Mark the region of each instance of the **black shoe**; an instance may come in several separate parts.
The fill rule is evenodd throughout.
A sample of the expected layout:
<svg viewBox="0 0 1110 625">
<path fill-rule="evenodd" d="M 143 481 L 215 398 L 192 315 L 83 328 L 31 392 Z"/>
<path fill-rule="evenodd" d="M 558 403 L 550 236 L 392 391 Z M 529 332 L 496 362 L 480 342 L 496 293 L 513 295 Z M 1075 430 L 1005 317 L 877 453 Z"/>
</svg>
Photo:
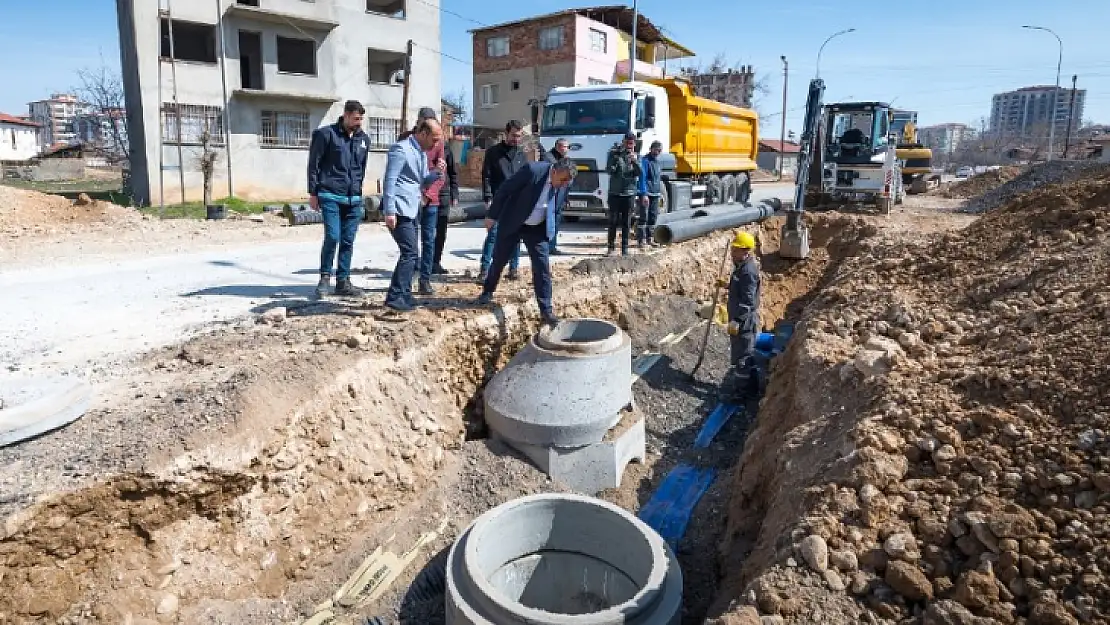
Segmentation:
<svg viewBox="0 0 1110 625">
<path fill-rule="evenodd" d="M 481 270 L 476 280 L 477 284 L 484 285 L 485 282 L 488 276 L 488 270 Z"/>
<path fill-rule="evenodd" d="M 407 303 L 391 303 L 387 302 L 385 305 L 387 312 L 400 313 L 408 313 L 414 311 L 414 306 Z"/>
<path fill-rule="evenodd" d="M 507 279 L 511 281 L 516 281 L 520 278 L 518 269 L 510 269 L 507 274 Z"/>
<path fill-rule="evenodd" d="M 493 294 L 488 292 L 483 291 L 477 299 L 475 303 L 479 306 L 490 306 L 493 302 Z"/>
<path fill-rule="evenodd" d="M 549 253 L 553 256 L 559 256 L 563 255 L 563 251 L 562 253 L 559 249 L 552 248 Z"/>
<path fill-rule="evenodd" d="M 438 263 L 434 265 L 432 272 L 435 275 L 445 275 L 449 273 L 442 265 Z"/>
<path fill-rule="evenodd" d="M 331 287 L 331 278 L 327 275 L 322 275 L 319 280 L 314 293 L 316 299 L 324 299 L 328 294 Z"/>
<path fill-rule="evenodd" d="M 557 325 L 560 321 L 558 317 L 551 312 L 541 313 L 541 324 L 548 326 L 553 326 Z"/>
<path fill-rule="evenodd" d="M 615 256 L 616 252 L 613 248 L 609 248 L 606 252 L 605 256 L 610 257 Z"/>
<path fill-rule="evenodd" d="M 661 245 L 653 240 L 649 240 L 648 243 L 652 248 L 657 248 Z"/>
<path fill-rule="evenodd" d="M 351 283 L 350 279 L 345 278 L 341 279 L 337 279 L 335 290 L 335 295 L 343 297 L 361 297 L 365 295 L 365 292 Z"/>
<path fill-rule="evenodd" d="M 430 281 L 421 280 L 419 285 L 418 292 L 421 295 L 434 295 L 435 291 L 430 282 Z"/>
</svg>

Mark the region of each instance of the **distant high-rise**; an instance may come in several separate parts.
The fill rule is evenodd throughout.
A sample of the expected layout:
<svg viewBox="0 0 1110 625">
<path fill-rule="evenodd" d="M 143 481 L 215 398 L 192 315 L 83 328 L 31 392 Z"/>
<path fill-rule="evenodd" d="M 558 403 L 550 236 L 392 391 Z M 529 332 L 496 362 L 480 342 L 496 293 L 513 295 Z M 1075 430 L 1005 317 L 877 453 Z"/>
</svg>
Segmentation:
<svg viewBox="0 0 1110 625">
<path fill-rule="evenodd" d="M 1079 128 L 1083 117 L 1086 89 L 1075 90 L 1074 110 L 1072 110 L 1072 89 L 1059 88 L 1056 96 L 1055 115 L 1051 114 L 1053 93 L 1057 88 L 1053 86 L 1033 86 L 993 95 L 990 122 L 990 132 L 1018 136 L 1025 136 L 1047 134 L 1051 120 L 1055 118 L 1056 128 L 1056 135 L 1062 138 L 1067 128 L 1069 118 L 1073 120 L 1073 129 Z"/>
</svg>

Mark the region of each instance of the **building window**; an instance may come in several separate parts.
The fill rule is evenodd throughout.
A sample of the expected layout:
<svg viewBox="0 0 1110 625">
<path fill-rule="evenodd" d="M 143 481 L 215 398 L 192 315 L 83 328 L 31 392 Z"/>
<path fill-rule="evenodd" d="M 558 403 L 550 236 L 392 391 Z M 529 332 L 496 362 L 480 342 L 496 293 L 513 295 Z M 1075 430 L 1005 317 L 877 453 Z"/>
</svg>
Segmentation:
<svg viewBox="0 0 1110 625">
<path fill-rule="evenodd" d="M 308 148 L 311 140 L 311 133 L 308 113 L 271 111 L 264 110 L 261 114 L 261 123 L 262 131 L 260 139 L 260 144 L 265 147 L 298 148 Z"/>
<path fill-rule="evenodd" d="M 498 37 L 492 37 L 487 39 L 487 57 L 494 58 L 508 56 L 510 51 L 509 38 L 506 36 L 500 36 Z"/>
<path fill-rule="evenodd" d="M 593 52 L 607 53 L 607 33 L 596 29 L 591 28 L 589 32 L 590 38 L 590 47 Z"/>
<path fill-rule="evenodd" d="M 483 108 L 490 108 L 496 106 L 499 102 L 499 85 L 495 84 L 482 85 L 480 92 L 480 103 Z"/>
<path fill-rule="evenodd" d="M 516 91 L 520 89 L 520 81 L 514 79 L 511 83 L 511 90 Z"/>
<path fill-rule="evenodd" d="M 544 50 L 555 50 L 561 48 L 564 43 L 564 27 L 561 25 L 544 28 L 539 31 L 539 49 Z"/>
<path fill-rule="evenodd" d="M 371 117 L 365 117 L 363 121 L 362 128 L 368 137 L 370 149 L 387 150 L 396 141 L 401 132 L 399 119 Z"/>
<path fill-rule="evenodd" d="M 161 39 L 160 54 L 162 58 L 173 58 L 174 60 L 207 63 L 216 63 L 216 27 L 211 25 L 173 20 L 172 27 L 172 54 L 171 56 L 170 20 L 163 18 L 161 22 Z"/>
<path fill-rule="evenodd" d="M 588 78 L 588 85 L 603 85 L 608 84 L 607 80 L 592 78 Z"/>
<path fill-rule="evenodd" d="M 210 134 L 212 145 L 225 145 L 225 135 L 222 108 L 215 106 L 163 103 L 162 114 L 163 143 L 173 145 L 200 145 L 206 129 Z"/>
<path fill-rule="evenodd" d="M 406 0 L 366 0 L 366 12 L 398 19 L 406 19 Z"/>
<path fill-rule="evenodd" d="M 403 81 L 406 58 L 405 53 L 384 50 L 368 49 L 368 81 L 374 83 L 400 85 Z"/>
<path fill-rule="evenodd" d="M 316 65 L 316 41 L 285 37 L 278 35 L 276 39 L 277 45 L 277 64 L 279 72 L 284 73 L 307 75 L 315 76 L 317 72 Z"/>
</svg>

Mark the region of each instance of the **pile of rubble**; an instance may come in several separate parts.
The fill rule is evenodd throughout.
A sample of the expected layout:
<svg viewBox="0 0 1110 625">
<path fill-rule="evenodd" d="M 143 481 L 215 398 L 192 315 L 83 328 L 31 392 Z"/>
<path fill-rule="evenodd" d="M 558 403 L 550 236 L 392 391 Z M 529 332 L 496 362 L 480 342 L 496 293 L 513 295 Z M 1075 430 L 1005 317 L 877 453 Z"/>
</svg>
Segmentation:
<svg viewBox="0 0 1110 625">
<path fill-rule="evenodd" d="M 965 199 L 979 196 L 998 187 L 1016 177 L 1022 173 L 1023 168 L 1015 166 L 1006 166 L 981 173 L 955 183 L 945 189 L 942 193 L 944 197 Z"/>
<path fill-rule="evenodd" d="M 46 233 L 61 229 L 69 230 L 116 221 L 136 218 L 134 211 L 106 202 L 98 202 L 83 194 L 76 202 L 64 197 L 0 185 L 0 234 L 14 237 L 22 235 Z"/>
<path fill-rule="evenodd" d="M 1110 167 L 1103 163 L 1088 161 L 1055 161 L 1035 165 L 996 184 L 992 184 L 980 190 L 969 188 L 961 197 L 970 198 L 964 211 L 974 213 L 982 213 L 1003 205 L 1023 194 L 1047 185 L 1073 182 L 1110 171 Z M 1003 168 L 1000 172 L 1017 168 Z M 970 179 L 967 183 L 977 179 L 977 177 Z"/>
<path fill-rule="evenodd" d="M 872 238 L 859 256 L 848 260 L 814 303 L 776 371 L 736 473 L 722 564 L 732 572 L 716 608 L 722 624 L 782 622 L 1066 625 L 1110 620 L 1110 386 L 1106 374 L 1110 353 L 1110 173 L 1104 173 L 1038 189 L 992 211 L 963 231 L 912 243 Z M 1044 168 L 1025 176 L 1048 176 Z"/>
</svg>

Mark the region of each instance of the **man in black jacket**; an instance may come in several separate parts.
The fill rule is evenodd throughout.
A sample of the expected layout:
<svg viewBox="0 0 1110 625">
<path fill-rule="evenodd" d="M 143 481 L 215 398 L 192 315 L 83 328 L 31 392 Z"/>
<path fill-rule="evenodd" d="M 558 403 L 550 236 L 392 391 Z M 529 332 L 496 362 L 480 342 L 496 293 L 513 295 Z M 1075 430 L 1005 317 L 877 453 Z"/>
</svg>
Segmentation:
<svg viewBox="0 0 1110 625">
<path fill-rule="evenodd" d="M 606 170 L 609 175 L 609 188 L 608 201 L 609 207 L 608 246 L 607 255 L 614 255 L 617 231 L 620 227 L 621 237 L 621 254 L 627 257 L 629 242 L 633 204 L 638 191 L 641 165 L 636 152 L 636 134 L 627 132 L 622 143 L 614 145 L 609 152 Z"/>
<path fill-rule="evenodd" d="M 316 129 L 312 134 L 307 171 L 309 202 L 312 208 L 322 213 L 324 228 L 324 239 L 321 252 L 320 279 L 315 292 L 320 299 L 327 294 L 338 247 L 338 266 L 335 272 L 336 280 L 335 295 L 351 297 L 360 296 L 364 292 L 351 284 L 350 273 L 355 237 L 364 212 L 362 190 L 367 161 L 368 139 L 361 127 L 365 109 L 358 101 L 350 100 L 345 103 L 343 115 L 334 124 Z"/>
<path fill-rule="evenodd" d="M 482 175 L 483 197 L 488 213 L 493 198 L 502 184 L 527 165 L 527 158 L 521 145 L 523 138 L 523 127 L 519 120 L 510 120 L 505 127 L 505 136 L 503 141 L 485 151 Z M 487 234 L 483 247 L 478 283 L 483 283 L 490 267 L 497 237 L 496 225 Z M 515 281 L 518 277 L 520 253 L 519 246 L 510 259 L 508 279 Z"/>
<path fill-rule="evenodd" d="M 756 239 L 749 233 L 741 231 L 736 234 L 730 247 L 734 268 L 727 285 L 728 291 L 727 309 L 729 324 L 727 329 L 730 336 L 730 361 L 736 381 L 736 391 L 749 398 L 758 394 L 758 372 L 754 360 L 754 349 L 760 326 L 761 275 L 759 265 L 755 255 Z"/>
</svg>

